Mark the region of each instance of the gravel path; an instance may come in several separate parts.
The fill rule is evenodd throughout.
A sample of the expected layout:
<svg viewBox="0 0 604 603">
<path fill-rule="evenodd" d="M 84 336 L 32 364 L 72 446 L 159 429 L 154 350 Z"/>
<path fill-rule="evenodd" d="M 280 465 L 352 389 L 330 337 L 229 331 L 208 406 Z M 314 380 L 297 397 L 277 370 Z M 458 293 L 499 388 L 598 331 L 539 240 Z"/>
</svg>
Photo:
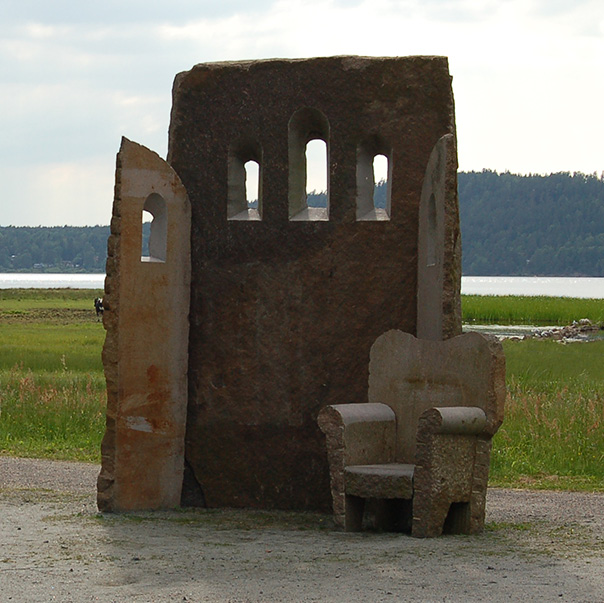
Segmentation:
<svg viewBox="0 0 604 603">
<path fill-rule="evenodd" d="M 94 489 L 99 468 L 95 465 L 0 457 L 0 602 L 105 602 L 222 601 L 226 602 L 355 601 L 604 601 L 604 494 L 592 494 L 493 489 L 488 494 L 487 530 L 479 536 L 450 536 L 425 541 L 395 534 L 348 534 L 333 529 L 329 518 L 319 514 L 258 512 L 223 510 L 101 515 L 95 508 Z"/>
</svg>

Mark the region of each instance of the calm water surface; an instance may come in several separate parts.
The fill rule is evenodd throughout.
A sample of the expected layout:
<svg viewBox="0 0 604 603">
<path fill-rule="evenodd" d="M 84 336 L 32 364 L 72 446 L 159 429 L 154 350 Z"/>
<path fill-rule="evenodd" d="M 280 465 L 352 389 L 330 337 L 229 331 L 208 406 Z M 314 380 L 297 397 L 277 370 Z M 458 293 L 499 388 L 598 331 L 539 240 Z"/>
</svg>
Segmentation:
<svg viewBox="0 0 604 603">
<path fill-rule="evenodd" d="M 507 277 L 499 276 L 471 277 L 462 277 L 462 294 L 489 295 L 522 295 L 533 296 L 542 295 L 556 297 L 596 298 L 604 299 L 604 278 L 588 277 Z"/>
<path fill-rule="evenodd" d="M 94 289 L 104 289 L 105 274 L 68 274 L 4 273 L 0 273 L 0 289 L 13 288 L 71 288 Z"/>
<path fill-rule="evenodd" d="M 604 298 L 604 278 L 572 277 L 480 277 L 462 277 L 462 294 L 491 295 L 541 295 L 559 297 Z M 100 289 L 104 287 L 105 274 L 34 274 L 0 273 L 0 288 L 77 288 Z"/>
</svg>

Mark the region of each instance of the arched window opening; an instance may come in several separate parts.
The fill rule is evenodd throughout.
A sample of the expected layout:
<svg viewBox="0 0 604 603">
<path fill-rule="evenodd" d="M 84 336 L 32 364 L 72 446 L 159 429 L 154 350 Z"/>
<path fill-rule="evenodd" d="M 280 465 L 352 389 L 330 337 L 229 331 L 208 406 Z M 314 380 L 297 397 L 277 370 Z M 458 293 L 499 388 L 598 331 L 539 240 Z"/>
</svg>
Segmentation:
<svg viewBox="0 0 604 603">
<path fill-rule="evenodd" d="M 390 219 L 391 201 L 391 163 L 386 145 L 381 139 L 374 137 L 359 146 L 357 152 L 357 203 L 356 218 L 360 221 L 384 221 Z"/>
<path fill-rule="evenodd" d="M 239 142 L 230 149 L 228 163 L 228 187 L 227 220 L 262 220 L 262 184 L 261 151 L 259 145 L 253 141 L 245 140 Z"/>
<path fill-rule="evenodd" d="M 316 221 L 329 220 L 329 125 L 325 116 L 316 109 L 305 108 L 296 112 L 290 120 L 288 145 L 289 149 L 289 220 Z"/>
<path fill-rule="evenodd" d="M 149 257 L 149 244 L 150 226 L 153 219 L 153 215 L 149 212 L 143 209 L 142 214 L 142 239 L 141 254 L 141 258 Z"/>
<path fill-rule="evenodd" d="M 247 208 L 250 209 L 257 209 L 258 205 L 259 191 L 259 163 L 253 160 L 249 160 L 244 164 L 245 172 L 245 184 Z"/>
<path fill-rule="evenodd" d="M 377 210 L 386 210 L 388 203 L 388 189 L 389 181 L 388 166 L 389 162 L 387 157 L 383 154 L 376 154 L 373 159 L 374 188 L 373 199 L 374 208 Z"/>
<path fill-rule="evenodd" d="M 143 230 L 146 221 L 151 217 L 152 218 L 149 229 L 148 245 L 145 241 L 145 237 L 141 236 L 141 261 L 146 262 L 165 262 L 167 255 L 167 210 L 166 203 L 163 197 L 157 193 L 153 193 L 146 198 L 142 213 Z"/>
<path fill-rule="evenodd" d="M 309 210 L 316 209 L 322 209 L 326 210 L 327 206 L 327 145 L 322 139 L 313 139 L 308 142 L 306 146 L 306 166 L 307 172 L 306 195 L 306 204 Z"/>
<path fill-rule="evenodd" d="M 437 252 L 436 248 L 437 230 L 436 201 L 434 194 L 432 193 L 428 202 L 428 224 L 427 239 L 426 260 L 426 264 L 428 267 L 435 266 L 437 262 Z"/>
</svg>

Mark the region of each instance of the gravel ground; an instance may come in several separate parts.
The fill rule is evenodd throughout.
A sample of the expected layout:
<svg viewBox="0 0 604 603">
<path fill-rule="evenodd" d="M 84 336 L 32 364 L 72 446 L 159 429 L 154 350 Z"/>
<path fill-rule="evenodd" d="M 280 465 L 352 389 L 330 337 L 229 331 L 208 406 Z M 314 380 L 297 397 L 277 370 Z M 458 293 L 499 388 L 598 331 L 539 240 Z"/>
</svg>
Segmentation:
<svg viewBox="0 0 604 603">
<path fill-rule="evenodd" d="M 487 530 L 479 536 L 449 536 L 424 541 L 399 534 L 345 533 L 334 529 L 329 518 L 318 514 L 212 510 L 148 514 L 102 515 L 96 511 L 94 487 L 99 468 L 94 465 L 0 457 L 0 602 L 175 602 L 222 601 L 226 602 L 357 601 L 549 601 L 604 602 L 604 494 L 594 494 L 492 489 L 488 495 Z"/>
</svg>

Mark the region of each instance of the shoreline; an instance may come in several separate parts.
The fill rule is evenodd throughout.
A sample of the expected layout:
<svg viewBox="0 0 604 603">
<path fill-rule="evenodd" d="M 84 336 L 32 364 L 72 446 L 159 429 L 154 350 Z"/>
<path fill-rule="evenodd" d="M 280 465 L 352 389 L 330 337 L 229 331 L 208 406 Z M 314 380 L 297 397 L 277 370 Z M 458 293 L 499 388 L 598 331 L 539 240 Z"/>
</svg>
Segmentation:
<svg viewBox="0 0 604 603">
<path fill-rule="evenodd" d="M 521 296 L 572 297 L 582 299 L 604 299 L 604 277 L 575 276 L 557 277 L 496 276 L 461 276 L 461 295 L 466 296 Z M 14 272 L 12 273 L 0 273 L 0 289 L 23 288 L 56 288 L 58 282 L 60 288 L 70 288 L 74 284 L 85 282 L 85 289 L 103 289 L 105 273 L 56 273 Z"/>
</svg>

